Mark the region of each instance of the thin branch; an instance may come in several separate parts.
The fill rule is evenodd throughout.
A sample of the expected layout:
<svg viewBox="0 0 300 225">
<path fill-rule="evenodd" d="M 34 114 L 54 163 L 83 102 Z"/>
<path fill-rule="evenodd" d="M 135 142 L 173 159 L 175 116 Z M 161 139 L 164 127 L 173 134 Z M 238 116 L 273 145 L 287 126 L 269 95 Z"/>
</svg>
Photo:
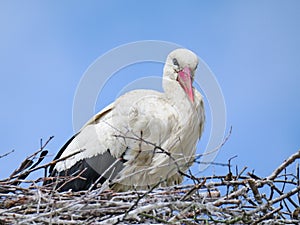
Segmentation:
<svg viewBox="0 0 300 225">
<path fill-rule="evenodd" d="M 7 156 L 8 155 L 14 152 L 15 150 L 14 149 L 2 155 L 0 155 L 0 159 Z"/>
<path fill-rule="evenodd" d="M 299 150 L 294 154 L 292 155 L 287 159 L 278 167 L 274 170 L 272 174 L 265 179 L 271 180 L 274 180 L 283 170 L 295 161 L 295 160 L 300 158 L 300 150 Z"/>
<path fill-rule="evenodd" d="M 43 165 L 33 168 L 18 175 L 15 175 L 6 179 L 2 180 L 0 180 L 0 183 L 4 182 L 8 182 L 12 180 L 13 179 L 18 178 L 20 176 L 24 175 L 24 173 L 31 173 L 40 169 L 44 169 L 49 167 L 49 166 L 57 164 L 58 162 L 66 160 L 66 159 L 71 157 L 84 151 L 85 150 L 79 150 L 67 156 L 59 158 L 60 159 L 54 160 L 52 161 Z M 45 178 L 48 179 L 50 178 Z"/>
<path fill-rule="evenodd" d="M 268 213 L 267 213 L 263 216 L 258 219 L 252 223 L 251 224 L 251 225 L 255 225 L 263 221 L 264 220 L 271 218 L 275 213 L 279 212 L 282 208 L 281 206 L 277 208 Z"/>
</svg>

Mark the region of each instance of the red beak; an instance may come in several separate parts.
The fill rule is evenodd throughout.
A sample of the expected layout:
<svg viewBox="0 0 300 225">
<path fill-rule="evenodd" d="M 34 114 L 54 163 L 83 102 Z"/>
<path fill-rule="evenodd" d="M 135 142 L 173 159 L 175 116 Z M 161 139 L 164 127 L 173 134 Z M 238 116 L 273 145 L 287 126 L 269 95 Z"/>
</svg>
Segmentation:
<svg viewBox="0 0 300 225">
<path fill-rule="evenodd" d="M 194 95 L 192 87 L 192 83 L 191 70 L 189 67 L 185 67 L 180 71 L 178 73 L 178 77 L 177 79 L 180 84 L 188 96 L 192 103 L 194 102 Z"/>
</svg>

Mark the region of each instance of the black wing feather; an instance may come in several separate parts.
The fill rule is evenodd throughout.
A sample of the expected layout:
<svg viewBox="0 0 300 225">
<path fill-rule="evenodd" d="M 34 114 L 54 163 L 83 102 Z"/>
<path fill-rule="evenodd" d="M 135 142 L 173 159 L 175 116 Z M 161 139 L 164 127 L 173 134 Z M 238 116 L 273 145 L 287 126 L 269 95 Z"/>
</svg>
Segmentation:
<svg viewBox="0 0 300 225">
<path fill-rule="evenodd" d="M 44 185 L 48 185 L 52 183 L 56 183 L 57 179 L 61 179 L 58 182 L 56 187 L 58 191 L 67 191 L 71 189 L 73 191 L 87 190 L 102 176 L 98 183 L 102 183 L 109 179 L 111 180 L 115 178 L 119 172 L 123 169 L 124 165 L 123 164 L 124 160 L 120 160 L 116 162 L 117 159 L 111 155 L 109 149 L 105 153 L 101 154 L 88 158 L 80 160 L 77 162 L 70 168 L 66 170 L 59 172 L 54 168 L 55 164 L 49 168 L 49 177 L 52 177 L 54 179 L 47 179 L 44 183 Z M 59 159 L 65 150 L 78 134 L 77 133 L 65 143 L 65 144 L 60 150 L 54 159 L 54 160 Z M 115 165 L 110 168 L 113 163 Z"/>
<path fill-rule="evenodd" d="M 57 154 L 54 159 L 55 160 L 59 159 L 60 157 L 66 149 L 68 146 L 79 133 L 78 133 L 74 135 L 63 145 L 63 146 L 59 151 Z M 55 166 L 55 164 L 54 164 L 50 166 L 49 170 L 49 174 L 51 175 Z"/>
</svg>

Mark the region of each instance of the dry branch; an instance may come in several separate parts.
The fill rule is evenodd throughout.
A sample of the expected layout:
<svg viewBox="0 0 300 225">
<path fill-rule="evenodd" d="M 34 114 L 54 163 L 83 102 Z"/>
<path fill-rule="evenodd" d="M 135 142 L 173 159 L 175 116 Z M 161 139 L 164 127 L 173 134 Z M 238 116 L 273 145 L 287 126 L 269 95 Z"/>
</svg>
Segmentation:
<svg viewBox="0 0 300 225">
<path fill-rule="evenodd" d="M 10 154 L 14 152 L 14 150 L 12 150 L 8 152 L 3 154 L 4 155 L 0 155 L 0 159 L 5 157 Z"/>
<path fill-rule="evenodd" d="M 292 155 L 287 159 L 278 167 L 277 167 L 271 175 L 266 178 L 269 180 L 273 180 L 285 169 L 291 164 L 295 162 L 295 160 L 299 159 L 300 157 L 300 150 L 297 151 L 297 152 Z"/>
</svg>

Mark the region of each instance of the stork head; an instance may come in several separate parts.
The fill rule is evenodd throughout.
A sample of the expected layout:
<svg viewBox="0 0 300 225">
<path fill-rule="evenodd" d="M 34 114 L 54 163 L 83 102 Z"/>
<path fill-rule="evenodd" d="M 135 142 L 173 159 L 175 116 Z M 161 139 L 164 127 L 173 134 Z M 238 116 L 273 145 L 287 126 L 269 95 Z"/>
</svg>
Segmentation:
<svg viewBox="0 0 300 225">
<path fill-rule="evenodd" d="M 167 80 L 172 81 L 176 81 L 182 87 L 184 91 L 187 95 L 191 102 L 194 102 L 194 96 L 192 84 L 193 83 L 195 71 L 197 67 L 198 63 L 198 58 L 196 54 L 191 51 L 187 49 L 176 49 L 169 54 L 167 58 L 166 63 L 164 67 L 164 79 Z M 164 84 L 164 88 L 167 93 L 168 86 L 167 88 Z M 171 91 L 173 90 L 168 90 Z"/>
</svg>

